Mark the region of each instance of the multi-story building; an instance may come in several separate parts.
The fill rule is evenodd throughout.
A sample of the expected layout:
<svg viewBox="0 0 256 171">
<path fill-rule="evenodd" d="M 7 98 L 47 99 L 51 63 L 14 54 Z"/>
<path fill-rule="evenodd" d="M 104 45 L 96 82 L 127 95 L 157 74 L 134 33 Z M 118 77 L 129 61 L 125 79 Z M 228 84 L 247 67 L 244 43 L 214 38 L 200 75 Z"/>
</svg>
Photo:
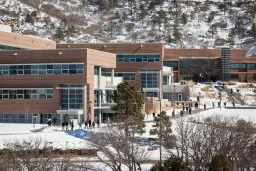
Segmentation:
<svg viewBox="0 0 256 171">
<path fill-rule="evenodd" d="M 180 87 L 172 87 L 173 82 L 178 82 L 185 79 L 197 79 L 197 77 L 204 77 L 206 73 L 196 73 L 197 68 L 192 69 L 188 64 L 192 61 L 195 63 L 204 63 L 200 66 L 205 66 L 207 61 L 214 61 L 214 65 L 210 65 L 215 71 L 211 73 L 211 80 L 228 80 L 232 79 L 240 81 L 256 82 L 256 58 L 246 58 L 246 50 L 235 50 L 227 48 L 217 49 L 165 49 L 163 43 L 117 44 L 57 44 L 53 41 L 13 33 L 0 30 L 0 122 L 36 123 L 46 123 L 49 118 L 60 122 L 64 120 L 73 119 L 79 121 L 87 119 L 95 119 L 104 120 L 112 115 L 111 106 L 113 104 L 112 95 L 119 83 L 123 81 L 128 81 L 144 94 L 145 97 L 155 97 L 178 101 L 189 100 Z"/>
</svg>

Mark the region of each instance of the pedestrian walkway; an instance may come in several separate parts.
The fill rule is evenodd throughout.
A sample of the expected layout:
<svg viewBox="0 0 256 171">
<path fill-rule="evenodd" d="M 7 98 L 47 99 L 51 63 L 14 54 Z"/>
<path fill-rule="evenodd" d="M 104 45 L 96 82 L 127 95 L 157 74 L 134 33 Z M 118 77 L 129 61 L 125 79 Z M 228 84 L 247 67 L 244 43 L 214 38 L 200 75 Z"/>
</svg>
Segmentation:
<svg viewBox="0 0 256 171">
<path fill-rule="evenodd" d="M 186 112 L 185 111 L 182 117 L 180 114 L 175 115 L 175 117 L 171 117 L 172 119 L 176 119 L 186 116 L 190 116 L 190 115 L 199 113 L 205 111 L 212 109 L 214 108 L 207 108 L 205 110 L 203 109 L 202 109 L 198 110 L 200 109 L 192 110 L 191 114 L 190 114 Z"/>
</svg>

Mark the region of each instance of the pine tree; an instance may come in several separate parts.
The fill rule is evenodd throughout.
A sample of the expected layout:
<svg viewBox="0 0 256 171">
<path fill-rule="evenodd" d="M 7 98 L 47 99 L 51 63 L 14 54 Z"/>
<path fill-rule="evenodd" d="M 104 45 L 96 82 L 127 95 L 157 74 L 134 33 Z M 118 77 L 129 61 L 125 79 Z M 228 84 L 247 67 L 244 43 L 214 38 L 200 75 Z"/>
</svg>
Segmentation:
<svg viewBox="0 0 256 171">
<path fill-rule="evenodd" d="M 112 108 L 112 109 L 115 113 L 115 120 L 119 122 L 123 122 L 125 128 L 124 128 L 126 133 L 128 133 L 130 124 L 131 125 L 136 125 L 135 131 L 139 133 L 143 133 L 145 125 L 144 120 L 144 116 L 142 113 L 142 108 L 143 102 L 142 95 L 137 91 L 135 87 L 131 85 L 127 82 L 123 82 L 118 85 L 117 90 L 114 94 L 113 99 L 113 100 L 115 104 Z"/>
<path fill-rule="evenodd" d="M 215 26 L 212 25 L 209 30 L 210 34 L 211 33 L 213 39 L 214 34 L 216 34 L 217 30 Z"/>
<path fill-rule="evenodd" d="M 157 142 L 155 143 L 160 144 L 160 139 L 162 140 L 161 143 L 162 141 L 161 145 L 163 145 L 166 149 L 170 149 L 172 146 L 174 142 L 174 138 L 172 134 L 172 130 L 171 127 L 172 123 L 169 116 L 167 116 L 165 111 L 163 111 L 155 117 L 155 126 L 154 124 L 155 129 L 154 133 L 152 131 L 151 134 L 155 134 L 158 136 L 158 140 L 155 141 Z"/>
<path fill-rule="evenodd" d="M 233 48 L 235 44 L 234 38 L 235 34 L 234 36 L 234 30 L 232 29 L 229 34 L 228 37 L 229 35 L 228 41 L 230 48 Z"/>
<path fill-rule="evenodd" d="M 252 28 L 252 32 L 254 39 L 255 42 L 256 40 L 256 23 L 254 22 L 253 21 Z"/>
<path fill-rule="evenodd" d="M 185 25 L 186 25 L 188 21 L 187 22 L 188 18 L 187 20 L 187 16 L 184 12 L 182 15 L 181 21 L 182 19 L 182 24 Z"/>
<path fill-rule="evenodd" d="M 228 157 L 222 154 L 220 154 L 215 156 L 214 156 L 210 164 L 209 165 L 209 169 L 207 170 L 212 171 L 217 171 L 221 170 L 226 171 L 232 171 L 232 168 L 231 163 Z"/>
<path fill-rule="evenodd" d="M 177 24 L 175 24 L 174 27 L 173 36 L 175 40 L 175 41 L 179 41 L 181 38 L 181 34 L 178 28 Z"/>
<path fill-rule="evenodd" d="M 62 39 L 63 41 L 65 36 L 63 28 L 59 27 L 56 29 L 55 35 L 54 33 L 54 38 L 61 41 Z"/>
</svg>

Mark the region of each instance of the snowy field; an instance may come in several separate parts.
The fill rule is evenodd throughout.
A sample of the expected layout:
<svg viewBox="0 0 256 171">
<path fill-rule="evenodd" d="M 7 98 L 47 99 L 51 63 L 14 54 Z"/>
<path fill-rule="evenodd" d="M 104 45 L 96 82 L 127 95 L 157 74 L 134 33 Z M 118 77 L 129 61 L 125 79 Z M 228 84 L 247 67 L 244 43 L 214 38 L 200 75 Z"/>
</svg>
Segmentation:
<svg viewBox="0 0 256 171">
<path fill-rule="evenodd" d="M 55 127 L 47 128 L 40 132 L 34 133 L 29 131 L 38 128 L 45 126 L 46 125 L 35 125 L 35 128 L 33 128 L 33 124 L 0 124 L 0 148 L 4 148 L 4 143 L 10 142 L 18 140 L 19 141 L 31 139 L 31 140 L 40 139 L 47 142 L 55 148 L 67 149 L 71 148 L 73 149 L 90 148 L 89 144 L 86 138 L 87 131 L 83 130 L 79 130 L 78 127 L 75 127 L 74 131 L 62 131 L 60 127 Z M 237 116 L 238 118 L 252 121 L 256 122 L 256 109 L 239 109 L 216 108 L 210 109 L 196 114 L 190 115 L 186 115 L 183 117 L 197 119 L 203 117 L 207 117 L 215 115 L 232 116 Z M 152 128 L 153 122 L 153 116 L 148 114 L 148 117 L 145 117 L 145 121 L 147 121 L 146 126 L 146 133 L 142 134 L 142 138 L 155 137 L 155 135 L 150 135 L 149 132 Z M 159 149 L 154 151 L 149 151 L 147 157 L 148 159 L 155 160 L 159 160 Z M 96 167 L 100 168 L 104 168 L 106 171 L 111 170 L 103 164 L 95 162 L 90 163 L 91 164 Z M 143 170 L 150 170 L 152 164 L 142 164 Z M 176 123 L 176 119 L 172 119 L 173 124 L 172 125 L 172 129 L 175 130 Z M 90 129 L 90 131 L 99 131 L 98 127 L 93 129 Z M 166 153 L 163 152 L 163 158 L 167 157 Z M 93 159 L 96 160 L 95 158 L 90 158 L 89 160 Z M 103 125 L 103 129 L 107 125 Z M 168 111 L 168 116 L 171 113 Z"/>
</svg>

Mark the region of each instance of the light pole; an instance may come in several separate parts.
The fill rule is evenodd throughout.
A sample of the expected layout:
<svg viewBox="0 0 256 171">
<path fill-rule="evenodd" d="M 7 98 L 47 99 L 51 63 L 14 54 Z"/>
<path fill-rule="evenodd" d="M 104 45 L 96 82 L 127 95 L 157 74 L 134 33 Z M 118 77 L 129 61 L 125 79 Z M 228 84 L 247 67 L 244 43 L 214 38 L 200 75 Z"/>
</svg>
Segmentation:
<svg viewBox="0 0 256 171">
<path fill-rule="evenodd" d="M 162 121 L 161 110 L 162 112 L 161 107 L 161 99 L 156 100 L 160 102 L 160 115 L 159 113 L 160 118 L 159 116 L 160 121 L 158 122 L 160 122 L 159 125 L 160 123 L 159 132 L 160 130 L 159 135 L 160 133 L 159 137 L 160 141 L 159 139 L 159 145 L 160 157 L 160 161 L 159 162 L 161 167 L 162 165 Z"/>
<path fill-rule="evenodd" d="M 33 115 L 32 119 L 33 125 L 33 129 L 35 126 L 34 119 L 35 115 L 34 117 L 35 113 L 35 100 L 33 98 Z"/>
<path fill-rule="evenodd" d="M 220 110 L 221 108 L 221 99 L 222 101 L 221 96 L 221 89 L 219 93 L 220 103 L 219 101 L 220 105 Z"/>
</svg>

